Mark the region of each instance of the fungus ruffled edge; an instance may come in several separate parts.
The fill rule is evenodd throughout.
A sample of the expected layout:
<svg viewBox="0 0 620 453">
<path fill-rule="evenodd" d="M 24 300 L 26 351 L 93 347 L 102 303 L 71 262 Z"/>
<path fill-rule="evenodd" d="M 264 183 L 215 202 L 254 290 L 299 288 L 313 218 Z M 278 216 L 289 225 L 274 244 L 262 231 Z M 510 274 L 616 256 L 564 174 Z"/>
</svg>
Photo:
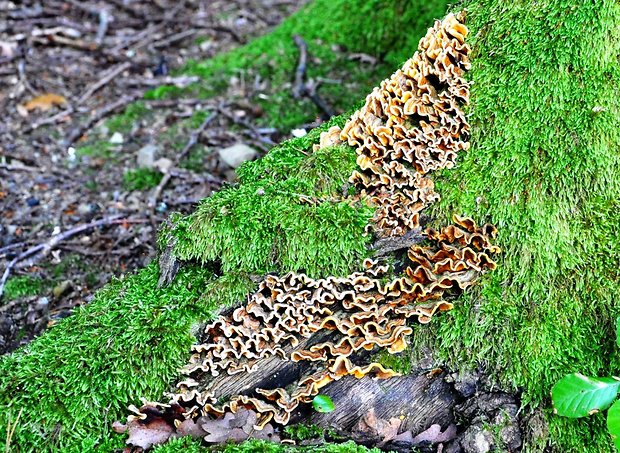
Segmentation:
<svg viewBox="0 0 620 453">
<path fill-rule="evenodd" d="M 227 316 L 221 316 L 205 328 L 206 343 L 193 345 L 190 363 L 181 370 L 188 377 L 179 383 L 167 404 L 145 402 L 141 408 L 130 406 L 129 424 L 145 423 L 156 418 L 172 421 L 178 432 L 187 431 L 187 422 L 193 423 L 248 409 L 256 419 L 255 429 L 265 428 L 271 422 L 286 425 L 298 404 L 307 403 L 326 385 L 345 376 L 387 378 L 398 374 L 377 363 L 356 363 L 358 352 L 386 348 L 389 353 L 402 352 L 413 329 L 406 324 L 410 317 L 427 324 L 437 311 L 449 310 L 453 306 L 443 296 L 461 292 L 474 283 L 480 274 L 496 267 L 493 256 L 501 250 L 491 243 L 498 231 L 491 225 L 478 226 L 471 218 L 454 216 L 454 223 L 437 231 L 429 229 L 421 233 L 427 240 L 426 246 L 415 245 L 408 248 L 405 271 L 395 277 L 388 265 L 368 259 L 363 264 L 364 270 L 342 278 L 312 279 L 305 275 L 292 272 L 283 276 L 267 275 L 246 304 Z M 377 237 L 400 236 L 412 230 L 421 230 L 420 212 L 439 198 L 428 173 L 454 166 L 458 152 L 468 150 L 469 126 L 462 108 L 469 102 L 469 85 L 463 74 L 470 67 L 463 14 L 450 14 L 442 21 L 437 21 L 420 42 L 418 50 L 391 78 L 385 80 L 367 97 L 365 105 L 352 116 L 342 129 L 334 126 L 322 134 L 314 150 L 346 142 L 356 148 L 358 169 L 349 180 L 376 209 L 372 225 Z M 224 403 L 217 403 L 224 397 L 213 384 L 223 370 L 228 375 L 256 372 L 261 360 L 277 356 L 284 361 L 313 362 L 313 372 L 301 377 L 292 388 L 256 389 L 248 394 L 233 395 Z M 330 331 L 328 340 L 308 346 L 305 341 L 320 331 Z M 204 434 L 205 423 L 189 431 Z"/>
</svg>

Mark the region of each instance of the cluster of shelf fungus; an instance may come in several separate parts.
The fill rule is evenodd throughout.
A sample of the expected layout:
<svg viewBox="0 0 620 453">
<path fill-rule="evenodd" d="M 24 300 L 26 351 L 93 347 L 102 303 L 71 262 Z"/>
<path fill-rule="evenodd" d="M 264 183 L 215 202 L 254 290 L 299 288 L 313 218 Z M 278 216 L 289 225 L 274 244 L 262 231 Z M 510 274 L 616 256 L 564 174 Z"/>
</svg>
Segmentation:
<svg viewBox="0 0 620 453">
<path fill-rule="evenodd" d="M 272 422 L 285 425 L 301 404 L 311 402 L 324 386 L 345 376 L 387 378 L 397 374 L 377 363 L 367 363 L 368 353 L 385 349 L 392 354 L 406 349 L 412 319 L 426 324 L 436 312 L 453 308 L 444 296 L 457 294 L 474 283 L 481 273 L 496 268 L 492 257 L 501 250 L 491 243 L 497 231 L 492 225 L 477 226 L 472 219 L 454 216 L 454 224 L 441 229 L 424 231 L 425 241 L 407 249 L 404 270 L 394 278 L 394 269 L 379 261 L 367 259 L 363 264 L 363 270 L 343 278 L 312 279 L 303 274 L 291 273 L 283 276 L 267 275 L 245 305 L 207 325 L 203 336 L 205 343 L 192 346 L 193 355 L 182 371 L 187 376 L 177 386 L 168 403 L 145 403 L 141 408 L 131 407 L 130 421 L 145 421 L 154 414 L 167 414 L 181 434 L 187 421 L 200 422 L 247 410 L 256 413 L 254 429 L 260 430 Z M 414 56 L 369 95 L 364 106 L 351 117 L 342 130 L 335 127 L 322 134 L 319 148 L 345 142 L 356 148 L 359 169 L 349 179 L 376 209 L 373 226 L 378 237 L 400 236 L 420 227 L 420 213 L 425 207 L 439 199 L 428 173 L 454 166 L 457 153 L 468 148 L 469 127 L 462 109 L 468 102 L 469 86 L 463 75 L 469 67 L 467 29 L 458 16 L 450 14 L 427 32 Z M 277 360 L 306 364 L 294 384 L 283 388 L 250 388 L 239 394 L 227 394 L 226 375 L 252 375 L 268 361 Z"/>
</svg>

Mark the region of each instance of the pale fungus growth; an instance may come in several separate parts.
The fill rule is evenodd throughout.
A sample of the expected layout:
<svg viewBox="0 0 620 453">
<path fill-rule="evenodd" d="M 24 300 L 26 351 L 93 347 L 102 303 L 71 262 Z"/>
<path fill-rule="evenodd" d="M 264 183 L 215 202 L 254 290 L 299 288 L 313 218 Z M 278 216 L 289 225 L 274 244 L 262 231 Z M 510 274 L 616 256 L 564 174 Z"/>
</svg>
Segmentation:
<svg viewBox="0 0 620 453">
<path fill-rule="evenodd" d="M 418 51 L 389 79 L 384 80 L 366 99 L 366 104 L 351 117 L 342 130 L 341 139 L 357 149 L 357 165 L 361 168 L 351 176 L 351 182 L 357 185 L 376 207 L 375 222 L 379 235 L 388 236 L 401 235 L 408 230 L 419 227 L 419 214 L 425 207 L 439 199 L 432 182 L 426 175 L 430 172 L 454 166 L 457 153 L 468 148 L 469 127 L 462 108 L 469 101 L 469 83 L 462 77 L 470 65 L 468 56 L 470 48 L 465 42 L 467 29 L 452 13 L 442 21 L 437 21 L 420 42 Z"/>
<path fill-rule="evenodd" d="M 411 246 L 403 257 L 404 271 L 397 272 L 383 262 L 366 259 L 361 270 L 346 277 L 311 278 L 302 273 L 291 272 L 282 276 L 266 275 L 244 305 L 208 324 L 199 344 L 194 345 L 189 363 L 182 369 L 185 379 L 179 382 L 168 403 L 145 403 L 141 408 L 131 407 L 130 423 L 145 420 L 148 414 L 158 413 L 162 419 L 173 419 L 177 432 L 189 420 L 201 423 L 244 410 L 252 414 L 255 429 L 262 429 L 271 422 L 286 425 L 300 404 L 309 404 L 323 387 L 346 376 L 388 378 L 398 374 L 378 363 L 368 363 L 368 353 L 384 349 L 391 353 L 402 352 L 407 346 L 407 337 L 412 333 L 411 320 L 427 324 L 435 313 L 453 308 L 450 300 L 474 283 L 482 272 L 496 268 L 492 257 L 501 250 L 490 242 L 497 234 L 492 225 L 479 226 L 470 218 L 454 216 L 454 224 L 438 230 L 426 229 L 424 243 Z M 469 68 L 467 28 L 451 13 L 442 21 L 437 21 L 420 42 L 419 49 L 405 65 L 370 94 L 364 106 L 351 117 L 342 130 L 335 126 L 321 134 L 316 150 L 345 142 L 356 148 L 358 169 L 350 178 L 365 199 L 376 207 L 374 226 L 377 237 L 398 236 L 420 227 L 419 215 L 425 207 L 439 199 L 428 173 L 454 166 L 458 152 L 467 149 L 469 127 L 462 109 L 469 99 L 469 85 L 462 75 Z M 252 376 L 275 360 L 299 363 L 299 374 L 287 388 L 278 387 L 277 374 L 261 375 L 263 389 Z"/>
</svg>

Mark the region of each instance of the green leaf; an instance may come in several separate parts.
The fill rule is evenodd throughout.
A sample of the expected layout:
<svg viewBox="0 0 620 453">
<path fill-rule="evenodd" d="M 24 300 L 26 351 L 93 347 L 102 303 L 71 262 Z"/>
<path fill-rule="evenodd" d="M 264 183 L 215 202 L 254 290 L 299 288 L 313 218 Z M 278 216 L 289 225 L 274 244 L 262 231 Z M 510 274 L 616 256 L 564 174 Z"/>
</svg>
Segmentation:
<svg viewBox="0 0 620 453">
<path fill-rule="evenodd" d="M 335 406 L 333 402 L 329 396 L 320 394 L 315 396 L 312 403 L 314 409 L 318 412 L 324 413 L 331 412 L 335 410 Z"/>
<path fill-rule="evenodd" d="M 574 418 L 587 416 L 609 407 L 616 397 L 620 385 L 620 381 L 612 378 L 598 378 L 588 377 L 578 373 L 574 373 L 566 376 L 556 383 L 552 389 L 552 397 L 553 403 L 558 414 L 564 416 Z"/>
<path fill-rule="evenodd" d="M 619 348 L 620 346 L 620 316 L 616 318 L 616 343 Z"/>
<path fill-rule="evenodd" d="M 620 450 L 620 400 L 617 400 L 610 408 L 607 414 L 607 425 L 609 433 L 610 433 L 616 448 Z"/>
</svg>

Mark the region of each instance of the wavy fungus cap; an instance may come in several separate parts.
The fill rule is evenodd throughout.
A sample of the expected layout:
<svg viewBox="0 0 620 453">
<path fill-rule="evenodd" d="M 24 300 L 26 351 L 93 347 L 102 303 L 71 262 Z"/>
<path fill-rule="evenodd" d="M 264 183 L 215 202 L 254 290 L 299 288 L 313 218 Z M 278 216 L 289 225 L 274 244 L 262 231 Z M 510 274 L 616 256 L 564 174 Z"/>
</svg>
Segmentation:
<svg viewBox="0 0 620 453">
<path fill-rule="evenodd" d="M 403 351 L 413 330 L 408 321 L 428 323 L 437 312 L 452 309 L 448 300 L 472 285 L 481 273 L 496 267 L 492 257 L 501 250 L 490 242 L 498 233 L 492 225 L 477 226 L 473 219 L 455 216 L 453 225 L 421 233 L 427 240 L 424 245 L 412 245 L 402 258 L 404 271 L 395 276 L 389 265 L 370 259 L 365 260 L 360 271 L 347 276 L 313 279 L 302 273 L 292 272 L 282 276 L 267 275 L 245 305 L 205 326 L 202 344 L 194 344 L 189 362 L 182 370 L 186 377 L 171 395 L 168 403 L 146 403 L 139 409 L 132 406 L 130 420 L 143 422 L 149 413 L 174 414 L 177 429 L 186 420 L 208 420 L 244 409 L 256 414 L 255 429 L 261 429 L 272 421 L 285 425 L 300 404 L 309 402 L 325 386 L 346 376 L 388 378 L 398 374 L 377 363 L 365 363 L 365 351 L 387 350 L 390 354 Z M 435 170 L 454 167 L 458 152 L 468 148 L 469 127 L 462 109 L 469 99 L 469 84 L 462 76 L 469 67 L 469 46 L 464 42 L 468 32 L 460 17 L 450 14 L 442 21 L 437 21 L 420 42 L 418 50 L 392 77 L 384 81 L 367 97 L 365 105 L 351 117 L 342 130 L 333 127 L 321 134 L 318 149 L 346 142 L 356 148 L 358 169 L 349 179 L 376 208 L 374 223 L 377 236 L 397 236 L 420 227 L 419 217 L 424 207 L 440 199 L 428 174 Z M 275 359 L 292 362 L 305 362 L 307 372 L 285 388 L 251 388 L 232 394 L 228 376 L 252 376 L 266 361 Z"/>
</svg>

